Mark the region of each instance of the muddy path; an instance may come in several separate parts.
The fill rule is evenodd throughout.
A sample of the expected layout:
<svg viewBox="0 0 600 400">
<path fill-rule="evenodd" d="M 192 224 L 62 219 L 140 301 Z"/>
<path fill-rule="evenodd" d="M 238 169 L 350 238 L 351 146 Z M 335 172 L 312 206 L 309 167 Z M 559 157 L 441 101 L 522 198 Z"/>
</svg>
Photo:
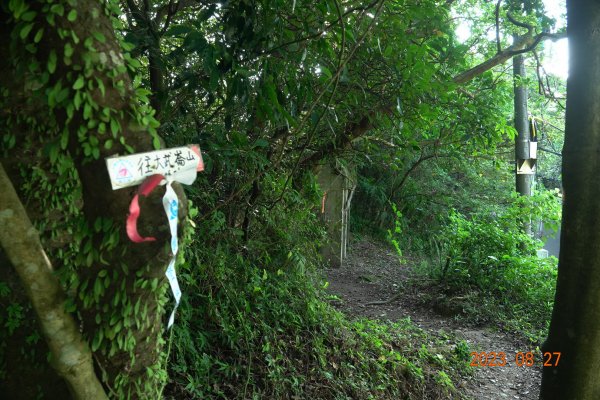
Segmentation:
<svg viewBox="0 0 600 400">
<path fill-rule="evenodd" d="M 509 335 L 495 330 L 490 327 L 469 325 L 453 316 L 442 307 L 422 300 L 423 296 L 429 295 L 405 284 L 411 273 L 410 261 L 401 264 L 393 251 L 383 245 L 364 240 L 353 244 L 348 259 L 343 267 L 326 271 L 330 293 L 337 296 L 340 300 L 333 300 L 332 304 L 348 315 L 354 317 L 365 317 L 392 321 L 409 317 L 415 325 L 435 335 L 444 332 L 451 333 L 467 342 L 472 351 L 488 352 L 505 352 L 508 366 L 500 367 L 480 367 L 475 369 L 473 376 L 458 383 L 457 387 L 467 398 L 488 400 L 503 399 L 537 399 L 541 380 L 541 367 L 516 367 L 515 356 L 518 352 L 526 352 L 532 350 Z M 395 299 L 387 304 L 368 305 L 367 303 L 391 299 L 395 295 Z"/>
</svg>

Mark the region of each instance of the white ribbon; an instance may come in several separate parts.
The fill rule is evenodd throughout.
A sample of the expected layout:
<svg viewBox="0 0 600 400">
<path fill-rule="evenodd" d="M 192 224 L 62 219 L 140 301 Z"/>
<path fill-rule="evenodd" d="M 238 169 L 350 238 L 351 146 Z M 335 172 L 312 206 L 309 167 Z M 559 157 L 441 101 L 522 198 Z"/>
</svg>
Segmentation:
<svg viewBox="0 0 600 400">
<path fill-rule="evenodd" d="M 178 211 L 179 203 L 178 198 L 171 185 L 172 181 L 167 181 L 165 193 L 163 197 L 163 205 L 168 219 L 171 236 L 171 244 L 172 258 L 167 269 L 165 274 L 168 280 L 176 302 L 175 306 L 169 318 L 167 329 L 168 329 L 173 325 L 174 321 L 175 313 L 179 305 L 181 297 L 181 291 L 178 282 L 175 267 L 178 249 L 178 238 L 177 234 L 178 218 Z"/>
<path fill-rule="evenodd" d="M 204 166 L 200 150 L 196 144 L 188 146 L 135 154 L 119 157 L 111 157 L 106 159 L 106 163 L 113 190 L 140 184 L 150 176 L 161 175 L 166 179 L 159 184 L 166 184 L 166 189 L 163 199 L 163 204 L 168 220 L 171 236 L 171 247 L 172 257 L 165 273 L 170 285 L 176 304 L 169 318 L 167 330 L 173 325 L 176 311 L 179 305 L 182 293 L 178 283 L 175 267 L 178 249 L 178 240 L 177 233 L 179 200 L 171 185 L 175 181 L 188 185 L 193 183 L 198 172 L 203 170 Z M 130 236 L 131 240 L 136 241 L 154 240 L 154 238 L 143 238 L 136 240 Z M 134 231 L 136 235 L 138 230 L 135 226 L 136 216 L 134 220 Z M 137 205 L 137 197 L 134 197 L 135 204 Z"/>
</svg>

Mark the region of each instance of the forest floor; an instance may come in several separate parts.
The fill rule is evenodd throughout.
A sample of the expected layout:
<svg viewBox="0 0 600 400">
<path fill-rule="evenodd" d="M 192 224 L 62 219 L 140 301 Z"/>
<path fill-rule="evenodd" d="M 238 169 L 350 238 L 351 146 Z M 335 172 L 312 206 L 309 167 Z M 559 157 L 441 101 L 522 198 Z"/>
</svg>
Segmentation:
<svg viewBox="0 0 600 400">
<path fill-rule="evenodd" d="M 516 367 L 515 356 L 517 352 L 533 351 L 528 345 L 504 332 L 500 332 L 492 326 L 474 326 L 468 323 L 452 310 L 435 302 L 435 289 L 429 292 L 420 286 L 408 283 L 416 278 L 410 260 L 406 259 L 401 263 L 393 249 L 367 240 L 363 240 L 352 244 L 349 256 L 343 267 L 327 269 L 326 276 L 329 284 L 328 292 L 333 295 L 332 304 L 351 318 L 356 317 L 395 321 L 409 317 L 413 324 L 433 335 L 441 336 L 450 334 L 467 342 L 471 351 L 488 352 L 506 352 L 508 363 L 503 367 L 475 367 L 472 375 L 455 384 L 457 388 L 466 398 L 492 400 L 499 399 L 538 399 L 542 368 L 537 364 L 532 367 Z M 386 300 L 396 298 L 387 304 L 368 305 L 367 303 Z"/>
</svg>

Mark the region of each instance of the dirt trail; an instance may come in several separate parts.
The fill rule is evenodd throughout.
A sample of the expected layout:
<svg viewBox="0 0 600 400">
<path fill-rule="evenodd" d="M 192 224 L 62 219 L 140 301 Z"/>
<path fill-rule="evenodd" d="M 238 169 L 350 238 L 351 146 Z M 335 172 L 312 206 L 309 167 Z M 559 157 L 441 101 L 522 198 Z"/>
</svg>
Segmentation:
<svg viewBox="0 0 600 400">
<path fill-rule="evenodd" d="M 537 399 L 541 378 L 541 368 L 537 366 L 531 367 L 515 367 L 514 357 L 516 353 L 530 351 L 507 334 L 495 332 L 488 328 L 468 326 L 455 320 L 452 316 L 447 317 L 440 315 L 445 311 L 439 307 L 435 310 L 422 306 L 419 297 L 424 295 L 413 289 L 401 287 L 410 273 L 410 266 L 400 264 L 397 257 L 393 251 L 381 245 L 365 241 L 353 244 L 348 260 L 342 268 L 327 270 L 327 278 L 330 284 L 329 293 L 339 296 L 340 300 L 333 304 L 348 315 L 389 320 L 396 320 L 408 317 L 418 326 L 434 334 L 443 331 L 452 333 L 468 342 L 473 351 L 506 353 L 509 367 L 478 367 L 473 377 L 458 384 L 458 388 L 468 397 L 475 399 L 489 400 L 502 399 Z M 388 304 L 365 305 L 370 302 L 389 299 L 400 292 L 398 298 Z"/>
</svg>

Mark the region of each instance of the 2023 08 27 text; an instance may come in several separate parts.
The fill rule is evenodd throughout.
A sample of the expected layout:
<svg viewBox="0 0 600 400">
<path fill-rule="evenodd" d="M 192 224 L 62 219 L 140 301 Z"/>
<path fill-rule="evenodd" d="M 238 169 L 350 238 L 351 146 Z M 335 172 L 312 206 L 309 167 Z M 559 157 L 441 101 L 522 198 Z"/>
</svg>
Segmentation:
<svg viewBox="0 0 600 400">
<path fill-rule="evenodd" d="M 471 352 L 470 354 L 472 358 L 469 365 L 473 367 L 500 367 L 511 366 L 508 361 L 507 356 L 505 352 Z M 518 367 L 524 366 L 529 367 L 536 365 L 536 360 L 535 353 L 531 351 L 527 352 L 517 352 L 514 357 L 514 365 Z M 541 360 L 543 367 L 557 367 L 560 360 L 561 352 L 544 352 Z"/>
</svg>

